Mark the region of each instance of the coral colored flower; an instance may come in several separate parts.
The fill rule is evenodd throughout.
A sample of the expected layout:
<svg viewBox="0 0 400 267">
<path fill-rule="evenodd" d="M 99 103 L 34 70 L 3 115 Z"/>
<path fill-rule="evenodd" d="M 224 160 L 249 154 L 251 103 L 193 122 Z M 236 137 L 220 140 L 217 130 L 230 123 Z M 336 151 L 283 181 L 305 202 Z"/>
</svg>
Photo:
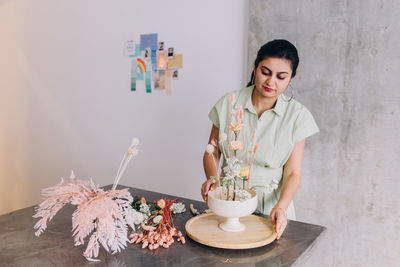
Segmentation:
<svg viewBox="0 0 400 267">
<path fill-rule="evenodd" d="M 256 130 L 255 128 L 252 135 L 252 140 L 251 138 L 252 142 L 251 140 L 252 144 L 255 142 L 256 133 Z"/>
<path fill-rule="evenodd" d="M 260 145 L 256 144 L 254 149 L 254 153 L 256 153 L 258 151 L 259 147 L 259 146 Z"/>
<path fill-rule="evenodd" d="M 232 106 L 234 102 L 235 96 L 234 92 L 231 96 L 230 101 L 230 105 Z"/>
<path fill-rule="evenodd" d="M 250 171 L 249 168 L 242 168 L 239 174 L 239 176 L 243 178 L 247 178 L 249 174 Z"/>
<path fill-rule="evenodd" d="M 165 203 L 166 204 L 164 199 L 161 199 L 157 201 L 157 205 L 162 209 L 165 207 Z"/>
<path fill-rule="evenodd" d="M 242 143 L 239 141 L 232 141 L 230 145 L 230 148 L 235 151 L 242 149 L 243 147 Z"/>
<path fill-rule="evenodd" d="M 239 123 L 243 124 L 244 120 L 243 111 L 242 105 L 241 107 L 240 105 L 236 114 L 236 122 Z"/>
<path fill-rule="evenodd" d="M 231 123 L 229 127 L 230 129 L 231 130 L 235 132 L 238 132 L 243 126 L 243 124 L 241 123 L 235 123 L 237 124 Z"/>
<path fill-rule="evenodd" d="M 146 204 L 146 201 L 144 197 L 141 197 L 140 201 L 142 204 Z"/>
</svg>

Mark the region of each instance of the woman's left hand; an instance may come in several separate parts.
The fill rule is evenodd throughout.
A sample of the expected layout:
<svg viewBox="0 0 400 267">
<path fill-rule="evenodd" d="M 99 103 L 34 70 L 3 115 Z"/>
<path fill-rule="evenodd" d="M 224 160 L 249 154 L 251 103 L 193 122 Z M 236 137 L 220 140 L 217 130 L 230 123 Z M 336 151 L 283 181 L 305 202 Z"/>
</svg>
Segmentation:
<svg viewBox="0 0 400 267">
<path fill-rule="evenodd" d="M 281 207 L 276 207 L 276 206 L 271 210 L 270 217 L 271 221 L 274 226 L 275 230 L 277 234 L 277 239 L 279 239 L 284 231 L 287 225 L 286 210 Z"/>
</svg>

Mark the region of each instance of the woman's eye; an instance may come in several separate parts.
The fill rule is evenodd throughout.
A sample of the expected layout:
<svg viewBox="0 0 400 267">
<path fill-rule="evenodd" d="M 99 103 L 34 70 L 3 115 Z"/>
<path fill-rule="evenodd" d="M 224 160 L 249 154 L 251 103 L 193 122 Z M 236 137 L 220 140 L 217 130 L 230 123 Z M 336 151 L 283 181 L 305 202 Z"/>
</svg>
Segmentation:
<svg viewBox="0 0 400 267">
<path fill-rule="evenodd" d="M 283 80 L 287 77 L 278 76 L 278 79 Z"/>
<path fill-rule="evenodd" d="M 262 72 L 262 74 L 267 76 L 271 74 L 270 73 Z"/>
</svg>

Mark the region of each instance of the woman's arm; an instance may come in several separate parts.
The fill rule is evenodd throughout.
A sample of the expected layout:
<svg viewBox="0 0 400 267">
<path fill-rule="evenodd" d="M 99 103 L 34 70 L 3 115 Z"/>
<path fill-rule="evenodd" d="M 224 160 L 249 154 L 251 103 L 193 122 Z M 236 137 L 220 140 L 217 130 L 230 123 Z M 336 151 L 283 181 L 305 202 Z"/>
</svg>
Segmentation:
<svg viewBox="0 0 400 267">
<path fill-rule="evenodd" d="M 204 153 L 203 160 L 203 164 L 206 177 L 206 181 L 203 183 L 201 191 L 202 196 L 205 202 L 206 200 L 207 202 L 207 195 L 210 188 L 215 186 L 214 185 L 209 177 L 213 176 L 217 176 L 219 165 L 220 152 L 219 149 L 215 148 L 214 151 L 213 156 L 214 154 L 215 164 L 213 158 L 213 157 L 206 152 Z M 210 145 L 213 139 L 215 143 L 218 147 L 219 132 L 219 129 L 214 125 L 213 124 L 208 144 L 209 143 Z"/>
<path fill-rule="evenodd" d="M 304 151 L 305 143 L 305 139 L 296 143 L 289 158 L 284 167 L 283 176 L 283 182 L 280 197 L 278 202 L 272 210 L 270 214 L 271 220 L 275 227 L 278 234 L 278 239 L 283 232 L 285 228 L 287 223 L 285 214 L 288 207 L 290 203 L 294 197 L 300 184 L 301 177 L 302 171 L 302 163 Z"/>
</svg>

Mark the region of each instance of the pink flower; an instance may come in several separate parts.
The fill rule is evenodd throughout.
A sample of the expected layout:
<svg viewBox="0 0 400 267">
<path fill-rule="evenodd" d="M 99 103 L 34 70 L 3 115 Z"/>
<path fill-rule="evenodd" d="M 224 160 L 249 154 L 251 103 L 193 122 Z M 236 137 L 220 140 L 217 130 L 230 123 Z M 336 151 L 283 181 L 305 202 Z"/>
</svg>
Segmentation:
<svg viewBox="0 0 400 267">
<path fill-rule="evenodd" d="M 256 153 L 258 151 L 259 147 L 259 146 L 257 143 L 254 148 L 254 153 Z"/>
<path fill-rule="evenodd" d="M 242 149 L 243 147 L 242 143 L 239 141 L 232 141 L 230 145 L 230 148 L 235 151 Z"/>
<path fill-rule="evenodd" d="M 162 209 L 165 207 L 165 203 L 166 204 L 164 199 L 161 199 L 157 201 L 157 205 Z"/>
<path fill-rule="evenodd" d="M 251 140 L 252 144 L 254 144 L 256 135 L 256 129 L 254 129 L 252 136 L 252 142 Z"/>
<path fill-rule="evenodd" d="M 239 176 L 243 178 L 247 178 L 249 176 L 250 170 L 249 168 L 242 168 L 239 174 Z"/>
<path fill-rule="evenodd" d="M 243 110 L 242 106 L 239 106 L 238 109 L 236 116 L 236 122 L 238 123 L 243 124 L 244 120 L 243 115 Z"/>
<path fill-rule="evenodd" d="M 240 123 L 233 124 L 235 123 L 231 123 L 229 127 L 230 129 L 231 130 L 235 132 L 238 132 L 243 126 L 243 124 L 239 122 Z"/>
<path fill-rule="evenodd" d="M 234 92 L 231 96 L 230 101 L 230 105 L 232 106 L 234 102 L 235 96 Z"/>
</svg>

